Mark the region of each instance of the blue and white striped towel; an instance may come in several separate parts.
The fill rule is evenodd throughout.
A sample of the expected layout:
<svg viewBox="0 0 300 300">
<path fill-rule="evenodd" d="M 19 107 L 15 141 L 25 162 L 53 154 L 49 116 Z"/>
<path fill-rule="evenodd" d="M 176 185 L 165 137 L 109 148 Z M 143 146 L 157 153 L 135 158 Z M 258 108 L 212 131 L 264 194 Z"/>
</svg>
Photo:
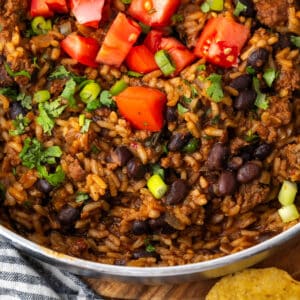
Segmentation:
<svg viewBox="0 0 300 300">
<path fill-rule="evenodd" d="M 78 300 L 101 299 L 90 290 L 86 284 L 82 282 L 79 278 L 65 271 L 59 269 L 51 265 L 29 257 L 17 250 L 4 240 L 0 238 L 0 300 L 7 300 L 19 299 L 30 300 L 44 300 L 74 299 Z"/>
</svg>

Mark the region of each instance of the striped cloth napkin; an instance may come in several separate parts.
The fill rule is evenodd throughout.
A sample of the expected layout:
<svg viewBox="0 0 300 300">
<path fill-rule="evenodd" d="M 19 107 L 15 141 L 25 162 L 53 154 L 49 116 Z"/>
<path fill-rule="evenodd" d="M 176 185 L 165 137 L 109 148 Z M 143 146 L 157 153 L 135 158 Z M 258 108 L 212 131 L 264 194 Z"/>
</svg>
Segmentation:
<svg viewBox="0 0 300 300">
<path fill-rule="evenodd" d="M 101 299 L 90 290 L 86 284 L 82 282 L 79 278 L 69 273 L 51 265 L 29 257 L 17 250 L 4 240 L 0 238 L 0 300 L 13 300 L 17 299 L 28 300 L 42 300 L 79 299 L 77 300 Z"/>
</svg>

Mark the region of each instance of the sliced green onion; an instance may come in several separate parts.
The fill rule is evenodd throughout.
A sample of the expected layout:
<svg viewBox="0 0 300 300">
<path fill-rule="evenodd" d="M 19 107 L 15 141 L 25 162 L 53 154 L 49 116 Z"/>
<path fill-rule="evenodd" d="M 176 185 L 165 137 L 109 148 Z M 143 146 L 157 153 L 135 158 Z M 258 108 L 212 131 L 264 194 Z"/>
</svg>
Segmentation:
<svg viewBox="0 0 300 300">
<path fill-rule="evenodd" d="M 200 7 L 202 12 L 204 13 L 208 13 L 210 10 L 210 5 L 206 2 L 205 2 L 200 6 L 202 7 Z"/>
<path fill-rule="evenodd" d="M 33 97 L 33 101 L 36 103 L 40 103 L 48 101 L 51 97 L 50 92 L 47 90 L 40 90 L 35 93 Z"/>
<path fill-rule="evenodd" d="M 208 4 L 209 4 L 211 10 L 216 11 L 222 11 L 223 9 L 223 0 L 208 0 Z"/>
<path fill-rule="evenodd" d="M 180 116 L 181 115 L 189 111 L 187 108 L 182 105 L 183 104 L 178 103 L 177 105 L 177 109 Z"/>
<path fill-rule="evenodd" d="M 39 35 L 40 34 L 46 34 L 50 29 L 51 31 L 52 27 L 51 20 L 45 20 L 45 18 L 41 16 L 38 16 L 33 19 L 31 23 L 32 30 L 35 34 Z"/>
<path fill-rule="evenodd" d="M 192 153 L 196 151 L 199 145 L 199 140 L 195 138 L 192 138 L 187 145 L 184 146 L 183 151 L 187 153 Z"/>
<path fill-rule="evenodd" d="M 241 2 L 239 1 L 238 1 L 233 14 L 234 14 L 234 16 L 238 17 L 241 13 L 246 11 L 247 10 L 247 6 Z"/>
<path fill-rule="evenodd" d="M 270 87 L 271 87 L 275 79 L 277 74 L 276 75 L 276 70 L 272 68 L 269 68 L 264 72 L 263 77 L 269 88 Z"/>
<path fill-rule="evenodd" d="M 300 48 L 300 36 L 291 36 L 290 39 L 293 44 L 297 47 Z"/>
<path fill-rule="evenodd" d="M 138 72 L 132 71 L 128 71 L 127 74 L 128 76 L 133 77 L 138 77 L 136 78 L 141 77 L 143 76 L 143 74 Z"/>
<path fill-rule="evenodd" d="M 119 94 L 128 87 L 127 83 L 122 79 L 118 81 L 112 86 L 110 90 L 110 94 L 113 96 L 115 96 Z"/>
<path fill-rule="evenodd" d="M 85 115 L 84 114 L 80 114 L 79 117 L 79 126 L 82 127 L 84 125 L 85 121 Z"/>
<path fill-rule="evenodd" d="M 80 93 L 80 97 L 83 102 L 87 103 L 94 100 L 99 96 L 101 89 L 100 85 L 99 84 L 95 82 L 91 82 L 91 83 L 86 84 L 83 88 Z"/>
<path fill-rule="evenodd" d="M 279 193 L 278 198 L 279 202 L 284 206 L 286 206 L 294 203 L 295 198 L 298 190 L 297 188 L 297 184 L 296 183 L 285 180 L 282 185 Z"/>
<path fill-rule="evenodd" d="M 172 63 L 170 59 L 169 55 L 166 50 L 161 50 L 157 52 L 156 52 L 154 57 L 156 62 L 160 69 L 166 77 L 167 76 L 172 74 L 175 72 L 176 68 Z"/>
<path fill-rule="evenodd" d="M 284 206 L 278 210 L 278 213 L 284 223 L 287 223 L 295 220 L 299 218 L 299 213 L 297 207 L 293 204 L 289 204 L 291 205 Z"/>
<path fill-rule="evenodd" d="M 147 182 L 147 186 L 152 195 L 157 199 L 161 199 L 167 191 L 168 190 L 168 186 L 165 184 L 163 180 L 159 175 L 155 174 L 149 178 Z"/>
</svg>

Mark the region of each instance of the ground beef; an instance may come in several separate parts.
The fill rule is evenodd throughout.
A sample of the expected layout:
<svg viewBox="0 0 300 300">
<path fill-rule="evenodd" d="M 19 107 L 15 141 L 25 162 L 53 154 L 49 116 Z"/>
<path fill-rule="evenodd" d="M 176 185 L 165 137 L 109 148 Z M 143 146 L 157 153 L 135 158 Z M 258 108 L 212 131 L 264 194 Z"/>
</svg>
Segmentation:
<svg viewBox="0 0 300 300">
<path fill-rule="evenodd" d="M 261 117 L 261 121 L 256 128 L 256 132 L 260 137 L 262 139 L 269 143 L 275 142 L 279 136 L 277 129 L 290 123 L 292 114 L 291 113 L 291 106 L 288 98 L 284 97 L 282 98 L 275 96 L 268 98 L 269 104 L 269 108 L 262 113 Z"/>
<path fill-rule="evenodd" d="M 255 7 L 257 11 L 257 17 L 259 21 L 263 24 L 268 26 L 271 28 L 277 27 L 278 26 L 282 26 L 287 23 L 288 19 L 288 1 L 286 0 L 260 0 L 255 3 Z"/>
<path fill-rule="evenodd" d="M 75 181 L 81 181 L 85 179 L 86 172 L 85 174 L 85 172 L 81 166 L 79 160 L 75 158 L 70 155 L 67 155 L 65 159 L 65 160 L 67 167 L 67 176 L 69 177 Z"/>
<path fill-rule="evenodd" d="M 240 186 L 239 190 L 236 196 L 237 204 L 241 205 L 240 206 L 240 213 L 244 213 L 251 210 L 252 209 L 259 204 L 263 203 L 263 202 L 267 201 L 270 190 L 269 186 L 260 184 L 261 183 L 256 182 L 254 183 L 244 184 Z"/>
<path fill-rule="evenodd" d="M 5 68 L 4 63 L 5 60 L 3 55 L 0 55 L 0 87 L 8 87 L 12 85 L 13 84 L 13 80 L 8 74 Z"/>
<path fill-rule="evenodd" d="M 300 88 L 300 70 L 299 68 L 297 69 L 282 69 L 280 70 L 278 79 L 276 81 L 275 85 L 275 89 L 278 93 L 282 90 L 287 91 L 289 92 L 288 96 L 291 97 L 293 91 Z"/>
<path fill-rule="evenodd" d="M 287 175 L 289 180 L 294 181 L 299 181 L 300 179 L 300 144 L 290 144 L 283 148 L 281 152 L 281 159 L 286 161 L 286 165 L 289 167 L 286 169 Z"/>
</svg>

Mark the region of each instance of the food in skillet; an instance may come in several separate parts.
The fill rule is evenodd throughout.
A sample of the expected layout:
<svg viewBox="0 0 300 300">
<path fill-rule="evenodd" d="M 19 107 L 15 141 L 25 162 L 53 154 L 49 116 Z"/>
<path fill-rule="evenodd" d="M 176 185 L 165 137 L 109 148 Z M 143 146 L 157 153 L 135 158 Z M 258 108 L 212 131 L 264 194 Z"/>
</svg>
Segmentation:
<svg viewBox="0 0 300 300">
<path fill-rule="evenodd" d="M 299 201 L 297 184 L 300 180 L 300 106 L 299 85 L 300 10 L 298 1 L 210 0 L 206 1 L 136 0 L 129 1 L 47 0 L 7 0 L 0 4 L 0 101 L 1 153 L 0 157 L 1 207 L 1 222 L 34 242 L 70 255 L 103 263 L 135 266 L 176 265 L 204 261 L 236 252 L 261 242 L 296 224 L 299 219 Z"/>
</svg>

